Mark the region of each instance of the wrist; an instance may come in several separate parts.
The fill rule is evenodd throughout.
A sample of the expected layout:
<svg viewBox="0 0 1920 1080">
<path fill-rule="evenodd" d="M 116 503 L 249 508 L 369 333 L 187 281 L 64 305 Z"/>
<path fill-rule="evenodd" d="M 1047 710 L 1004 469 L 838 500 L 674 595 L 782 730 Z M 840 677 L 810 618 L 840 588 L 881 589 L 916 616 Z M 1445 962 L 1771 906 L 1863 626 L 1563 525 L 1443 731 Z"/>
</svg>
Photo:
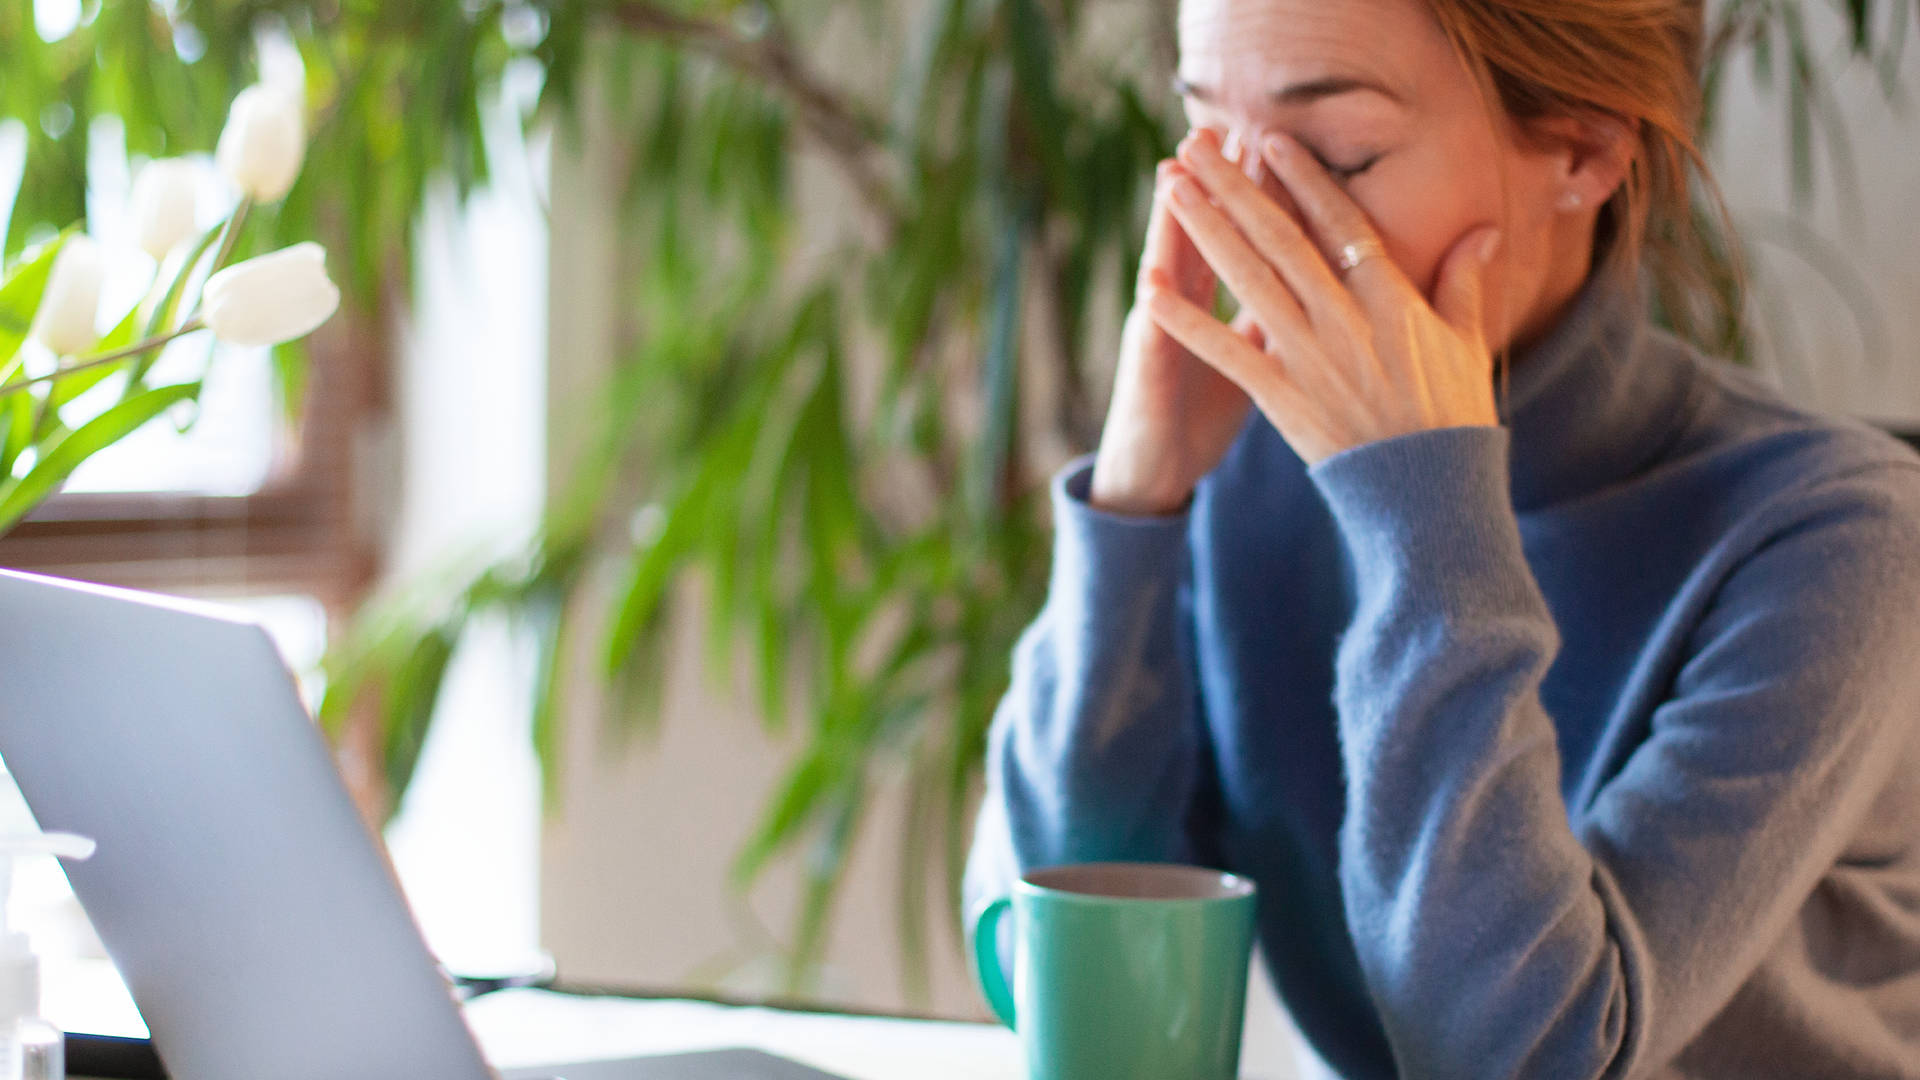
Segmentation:
<svg viewBox="0 0 1920 1080">
<path fill-rule="evenodd" d="M 1112 514 L 1141 517 L 1169 516 L 1185 511 L 1192 499 L 1194 485 L 1167 479 L 1154 480 L 1140 475 L 1140 470 L 1128 469 L 1097 456 L 1090 478 L 1087 503 L 1094 508 Z"/>
</svg>

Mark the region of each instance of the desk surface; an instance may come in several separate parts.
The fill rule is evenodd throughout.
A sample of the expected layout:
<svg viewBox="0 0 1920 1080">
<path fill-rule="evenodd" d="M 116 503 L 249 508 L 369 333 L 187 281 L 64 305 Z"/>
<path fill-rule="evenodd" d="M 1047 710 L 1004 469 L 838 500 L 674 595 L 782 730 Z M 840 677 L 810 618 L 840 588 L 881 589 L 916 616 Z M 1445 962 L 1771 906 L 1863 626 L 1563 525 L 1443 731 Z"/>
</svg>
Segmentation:
<svg viewBox="0 0 1920 1080">
<path fill-rule="evenodd" d="M 511 990 L 485 996 L 468 1006 L 468 1018 L 489 1059 L 506 1068 L 737 1046 L 755 1047 L 855 1080 L 1023 1080 L 1018 1040 L 1011 1032 L 994 1025 L 810 1013 L 672 999 L 654 1000 L 577 995 L 535 990 Z M 1286 1063 L 1245 1061 L 1248 1080 L 1287 1080 L 1294 1072 Z"/>
<path fill-rule="evenodd" d="M 1010 1031 L 991 1025 L 804 1013 L 687 1001 L 589 997 L 530 990 L 511 990 L 485 996 L 468 1005 L 468 1018 L 490 1060 L 502 1067 L 609 1058 L 733 1046 L 759 1048 L 855 1080 L 1018 1080 L 1023 1076 L 1017 1042 Z"/>
<path fill-rule="evenodd" d="M 736 1046 L 757 1048 L 855 1080 L 1020 1080 L 1023 1072 L 1014 1035 L 998 1026 L 799 1012 L 674 999 L 653 1000 L 569 994 L 535 990 L 507 990 L 485 996 L 467 1006 L 468 1019 L 489 1060 L 501 1068 L 609 1059 Z"/>
<path fill-rule="evenodd" d="M 601 996 L 532 990 L 508 990 L 486 995 L 467 1005 L 468 1020 L 491 1061 L 506 1068 L 738 1046 L 758 1048 L 856 1080 L 1023 1080 L 1020 1052 L 1016 1036 L 998 1025 L 815 1013 L 685 1000 Z M 103 962 L 48 972 L 47 1015 L 75 1029 L 144 1037 L 145 1027 L 110 966 Z M 1290 1033 L 1272 1028 L 1267 1009 L 1253 1007 L 1243 1048 L 1243 1074 L 1251 1080 L 1292 1080 L 1298 1075 Z"/>
</svg>

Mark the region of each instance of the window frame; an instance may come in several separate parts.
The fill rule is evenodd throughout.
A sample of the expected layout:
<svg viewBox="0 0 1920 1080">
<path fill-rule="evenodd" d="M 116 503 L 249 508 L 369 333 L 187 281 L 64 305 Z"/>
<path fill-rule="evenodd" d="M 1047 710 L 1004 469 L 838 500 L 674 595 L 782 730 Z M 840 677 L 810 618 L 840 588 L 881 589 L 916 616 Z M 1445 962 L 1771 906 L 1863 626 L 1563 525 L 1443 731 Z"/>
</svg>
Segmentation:
<svg viewBox="0 0 1920 1080">
<path fill-rule="evenodd" d="M 328 326 L 308 340 L 309 373 L 302 411 L 261 489 L 247 495 L 209 495 L 182 491 L 60 493 L 46 500 L 0 540 L 0 565 L 26 571 L 146 590 L 207 589 L 305 593 L 320 599 L 330 619 L 347 618 L 372 587 L 380 563 L 368 498 L 371 449 L 392 423 L 392 352 L 382 319 L 343 308 Z"/>
</svg>

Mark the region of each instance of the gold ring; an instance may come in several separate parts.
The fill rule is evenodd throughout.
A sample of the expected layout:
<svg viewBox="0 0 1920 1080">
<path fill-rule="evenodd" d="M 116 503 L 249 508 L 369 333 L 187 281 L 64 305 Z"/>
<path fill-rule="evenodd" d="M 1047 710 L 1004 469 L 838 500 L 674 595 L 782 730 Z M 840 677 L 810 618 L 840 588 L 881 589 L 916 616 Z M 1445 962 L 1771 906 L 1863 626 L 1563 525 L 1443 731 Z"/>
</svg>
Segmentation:
<svg viewBox="0 0 1920 1080">
<path fill-rule="evenodd" d="M 1386 255 L 1385 249 L 1376 237 L 1366 237 L 1344 244 L 1338 249 L 1336 265 L 1343 274 L 1349 272 L 1366 259 Z"/>
</svg>

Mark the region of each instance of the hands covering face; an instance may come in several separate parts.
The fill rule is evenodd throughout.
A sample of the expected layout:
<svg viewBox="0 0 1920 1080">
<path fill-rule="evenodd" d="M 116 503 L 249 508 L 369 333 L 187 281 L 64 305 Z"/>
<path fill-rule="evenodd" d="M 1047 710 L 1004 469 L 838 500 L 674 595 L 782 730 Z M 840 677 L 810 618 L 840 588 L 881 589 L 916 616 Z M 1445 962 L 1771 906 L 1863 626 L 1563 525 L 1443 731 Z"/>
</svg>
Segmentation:
<svg viewBox="0 0 1920 1080">
<path fill-rule="evenodd" d="M 1260 332 L 1241 333 L 1189 298 L 1163 270 L 1148 272 L 1139 302 L 1151 321 L 1243 391 L 1308 464 L 1366 443 L 1433 428 L 1498 425 L 1490 355 L 1483 322 L 1485 273 L 1500 245 L 1500 230 L 1486 225 L 1463 234 L 1441 261 L 1432 304 L 1392 261 L 1366 213 L 1304 147 L 1281 133 L 1268 134 L 1239 149 L 1242 162 L 1256 154 L 1300 211 L 1300 221 L 1224 153 L 1217 132 L 1200 128 L 1183 139 L 1176 160 L 1161 169 L 1159 183 L 1182 230 Z"/>
</svg>

